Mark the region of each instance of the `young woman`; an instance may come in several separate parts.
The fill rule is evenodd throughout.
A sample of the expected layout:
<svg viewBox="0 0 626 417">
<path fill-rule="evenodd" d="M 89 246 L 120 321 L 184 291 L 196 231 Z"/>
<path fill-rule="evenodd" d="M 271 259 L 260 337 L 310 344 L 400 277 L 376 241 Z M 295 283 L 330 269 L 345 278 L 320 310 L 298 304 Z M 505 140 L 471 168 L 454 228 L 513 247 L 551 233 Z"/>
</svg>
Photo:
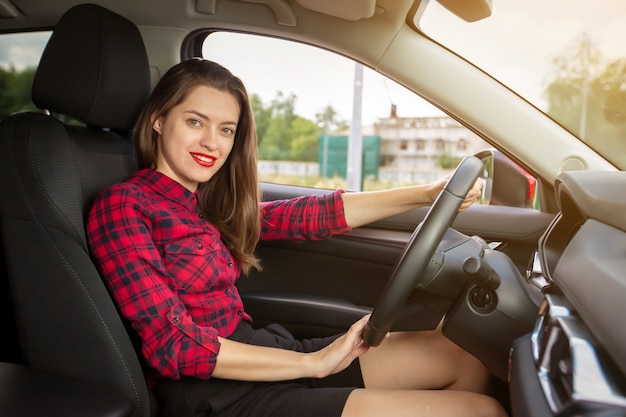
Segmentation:
<svg viewBox="0 0 626 417">
<path fill-rule="evenodd" d="M 345 193 L 339 190 L 328 196 L 317 196 L 260 204 L 257 177 L 257 142 L 248 95 L 241 81 L 215 62 L 193 59 L 174 66 L 160 80 L 138 120 L 134 137 L 140 170 L 126 182 L 111 187 L 100 194 L 91 210 L 87 227 L 91 251 L 121 311 L 139 335 L 146 362 L 158 377 L 155 390 L 166 414 L 226 416 L 360 416 L 499 416 L 506 415 L 499 403 L 485 394 L 490 377 L 481 363 L 445 338 L 440 331 L 391 333 L 379 347 L 370 349 L 360 340 L 367 316 L 355 323 L 345 334 L 326 339 L 296 340 L 280 325 L 254 330 L 234 284 L 238 276 L 260 266 L 253 252 L 259 239 L 321 239 L 416 207 L 432 204 L 446 181 L 379 192 Z M 466 209 L 479 196 L 481 184 L 477 182 L 460 209 Z"/>
</svg>

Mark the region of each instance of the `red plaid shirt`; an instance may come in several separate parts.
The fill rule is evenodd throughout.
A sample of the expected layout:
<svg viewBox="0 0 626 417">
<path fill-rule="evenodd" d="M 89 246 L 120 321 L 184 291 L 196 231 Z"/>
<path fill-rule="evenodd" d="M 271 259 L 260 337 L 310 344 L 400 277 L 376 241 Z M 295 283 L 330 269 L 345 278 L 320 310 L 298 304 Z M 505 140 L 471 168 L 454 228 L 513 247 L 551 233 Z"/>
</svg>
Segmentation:
<svg viewBox="0 0 626 417">
<path fill-rule="evenodd" d="M 182 374 L 207 379 L 212 373 L 220 347 L 217 336 L 228 337 L 242 320 L 251 320 L 244 310 L 235 282 L 240 272 L 238 263 L 223 243 L 218 230 L 201 217 L 196 202 L 196 195 L 168 177 L 153 170 L 141 170 L 126 182 L 108 188 L 98 196 L 89 215 L 87 230 L 90 249 L 98 264 L 102 275 L 121 311 L 141 337 L 143 353 L 148 362 L 161 376 L 178 379 Z M 328 196 L 310 196 L 261 204 L 261 239 L 319 239 L 350 230 L 346 224 L 340 190 Z"/>
</svg>

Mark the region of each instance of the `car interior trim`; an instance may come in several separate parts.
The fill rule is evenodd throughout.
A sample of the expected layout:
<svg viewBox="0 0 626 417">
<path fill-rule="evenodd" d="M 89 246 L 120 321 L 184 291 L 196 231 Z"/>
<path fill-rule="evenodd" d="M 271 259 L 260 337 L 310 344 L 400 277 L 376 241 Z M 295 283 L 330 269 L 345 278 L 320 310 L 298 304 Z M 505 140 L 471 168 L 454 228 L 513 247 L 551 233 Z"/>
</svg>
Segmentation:
<svg viewBox="0 0 626 417">
<path fill-rule="evenodd" d="M 577 314 L 571 310 L 571 307 L 564 297 L 556 296 L 546 296 L 546 300 L 541 309 L 537 324 L 531 336 L 531 343 L 538 376 L 545 397 L 553 413 L 560 415 L 571 415 L 578 410 L 594 409 L 599 410 L 612 410 L 616 408 L 626 412 L 626 399 L 623 379 L 610 372 L 611 363 L 607 356 L 598 348 L 598 343 Z"/>
</svg>

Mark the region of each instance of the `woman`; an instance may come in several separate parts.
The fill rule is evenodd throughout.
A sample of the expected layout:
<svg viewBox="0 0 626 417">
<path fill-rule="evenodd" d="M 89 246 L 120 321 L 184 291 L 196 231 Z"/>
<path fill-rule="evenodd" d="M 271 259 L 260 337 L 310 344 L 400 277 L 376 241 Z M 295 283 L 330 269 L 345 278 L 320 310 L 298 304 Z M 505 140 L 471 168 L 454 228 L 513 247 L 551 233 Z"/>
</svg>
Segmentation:
<svg viewBox="0 0 626 417">
<path fill-rule="evenodd" d="M 257 177 L 257 144 L 254 123 L 248 95 L 241 81 L 215 62 L 193 59 L 174 66 L 160 80 L 138 120 L 134 135 L 140 170 L 128 181 L 101 192 L 92 208 L 87 225 L 90 248 L 119 307 L 141 338 L 143 355 L 158 377 L 155 390 L 166 412 L 178 415 L 244 416 L 381 416 L 458 415 L 499 416 L 506 414 L 496 401 L 484 394 L 490 377 L 481 364 L 437 332 L 391 333 L 380 347 L 370 349 L 360 340 L 367 316 L 355 323 L 345 334 L 332 338 L 297 341 L 280 326 L 254 330 L 234 284 L 238 276 L 260 266 L 253 252 L 259 239 L 320 239 L 433 202 L 446 181 L 380 192 L 344 193 L 340 190 L 325 197 L 303 197 L 292 200 L 259 204 Z M 480 183 L 475 184 L 460 209 L 466 209 L 480 194 Z"/>
</svg>

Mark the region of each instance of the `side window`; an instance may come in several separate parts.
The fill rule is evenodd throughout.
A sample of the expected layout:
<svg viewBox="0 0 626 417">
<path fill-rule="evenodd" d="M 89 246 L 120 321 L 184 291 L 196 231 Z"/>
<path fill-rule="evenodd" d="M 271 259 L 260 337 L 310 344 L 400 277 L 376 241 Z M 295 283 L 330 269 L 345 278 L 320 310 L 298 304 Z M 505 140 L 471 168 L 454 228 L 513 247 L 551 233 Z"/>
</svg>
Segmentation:
<svg viewBox="0 0 626 417">
<path fill-rule="evenodd" d="M 491 147 L 474 133 L 417 95 L 387 78 L 344 57 L 325 50 L 294 42 L 253 35 L 216 31 L 205 38 L 202 56 L 223 65 L 243 80 L 251 96 L 259 140 L 259 176 L 261 181 L 324 188 L 342 188 L 355 191 L 383 189 L 432 181 L 451 173 L 463 157 Z M 355 147 L 362 152 L 361 164 L 354 169 L 354 159 L 349 154 Z"/>
<path fill-rule="evenodd" d="M 36 109 L 31 100 L 31 88 L 34 74 L 43 50 L 50 36 L 50 32 L 31 32 L 27 33 L 7 34 L 0 35 L 0 92 L 0 120 L 14 113 Z"/>
</svg>

